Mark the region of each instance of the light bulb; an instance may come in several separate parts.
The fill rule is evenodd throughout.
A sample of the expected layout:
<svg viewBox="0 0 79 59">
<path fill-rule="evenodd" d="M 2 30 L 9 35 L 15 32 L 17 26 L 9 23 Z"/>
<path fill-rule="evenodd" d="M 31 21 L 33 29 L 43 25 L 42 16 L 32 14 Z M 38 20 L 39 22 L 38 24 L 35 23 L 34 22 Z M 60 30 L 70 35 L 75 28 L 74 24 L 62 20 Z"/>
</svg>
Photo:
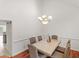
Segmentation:
<svg viewBox="0 0 79 59">
<path fill-rule="evenodd" d="M 48 24 L 48 21 L 42 21 L 42 24 Z"/>
<path fill-rule="evenodd" d="M 44 18 L 48 16 L 44 15 L 41 17 Z"/>
<path fill-rule="evenodd" d="M 52 19 L 52 16 L 48 16 L 48 19 Z"/>
<path fill-rule="evenodd" d="M 44 20 L 40 17 L 38 17 L 39 20 Z"/>
</svg>

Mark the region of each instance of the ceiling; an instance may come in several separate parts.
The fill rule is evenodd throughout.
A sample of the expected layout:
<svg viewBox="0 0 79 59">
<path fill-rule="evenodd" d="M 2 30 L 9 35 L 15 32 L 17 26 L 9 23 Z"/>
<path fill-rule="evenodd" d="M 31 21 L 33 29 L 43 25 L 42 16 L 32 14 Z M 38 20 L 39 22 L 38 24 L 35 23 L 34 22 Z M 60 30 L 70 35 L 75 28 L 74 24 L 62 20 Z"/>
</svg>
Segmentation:
<svg viewBox="0 0 79 59">
<path fill-rule="evenodd" d="M 75 7 L 78 7 L 79 9 L 79 0 L 62 0 L 65 2 Z"/>
</svg>

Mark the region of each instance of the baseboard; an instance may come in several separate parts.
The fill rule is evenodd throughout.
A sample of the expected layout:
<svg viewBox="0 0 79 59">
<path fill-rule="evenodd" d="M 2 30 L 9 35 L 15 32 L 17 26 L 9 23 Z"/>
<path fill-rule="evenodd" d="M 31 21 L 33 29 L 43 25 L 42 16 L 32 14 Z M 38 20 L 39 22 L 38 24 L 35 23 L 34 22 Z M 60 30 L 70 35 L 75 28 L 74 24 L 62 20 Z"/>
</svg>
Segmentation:
<svg viewBox="0 0 79 59">
<path fill-rule="evenodd" d="M 6 51 L 4 55 L 5 56 L 11 57 L 12 56 L 12 52 L 11 54 L 8 48 L 4 48 Z"/>
<path fill-rule="evenodd" d="M 22 50 L 18 52 L 12 54 L 12 57 L 17 55 L 29 49 L 25 49 L 23 50 Z"/>
<path fill-rule="evenodd" d="M 16 53 L 16 54 L 11 57 L 12 58 L 18 58 L 22 55 L 25 54 L 27 58 L 28 56 L 29 58 L 29 54 L 28 49 L 21 51 Z M 21 58 L 24 57 L 23 55 Z"/>
</svg>

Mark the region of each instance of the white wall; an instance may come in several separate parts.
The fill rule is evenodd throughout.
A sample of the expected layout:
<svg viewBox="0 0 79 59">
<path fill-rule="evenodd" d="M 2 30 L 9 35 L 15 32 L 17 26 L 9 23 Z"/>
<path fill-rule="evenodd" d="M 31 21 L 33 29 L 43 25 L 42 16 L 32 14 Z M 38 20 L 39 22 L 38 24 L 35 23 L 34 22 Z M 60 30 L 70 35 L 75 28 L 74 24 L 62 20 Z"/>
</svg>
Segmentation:
<svg viewBox="0 0 79 59">
<path fill-rule="evenodd" d="M 40 0 L 0 0 L 0 19 L 11 20 L 12 20 L 12 55 L 14 55 L 26 49 L 27 49 L 27 45 L 25 48 L 25 45 L 29 43 L 28 38 L 32 36 L 41 35 L 41 30 L 42 32 L 41 27 L 41 25 L 37 18 L 37 17 L 41 15 L 40 10 L 41 12 L 41 7 L 40 7 L 42 4 Z M 26 39 L 28 40 L 23 40 Z M 10 46 L 9 48 L 11 48 Z"/>
<path fill-rule="evenodd" d="M 64 42 L 68 41 L 67 40 L 67 39 L 71 39 L 72 41 L 71 40 L 72 45 L 72 49 L 77 50 L 79 51 L 79 46 L 78 48 L 79 42 L 78 43 L 79 39 L 79 25 L 78 27 L 79 23 L 79 7 L 77 6 L 72 5 L 74 4 L 67 3 L 68 1 L 66 3 L 66 0 L 44 0 L 43 14 L 49 15 L 53 16 L 53 20 L 48 24 L 43 26 L 44 30 L 44 33 L 52 35 L 53 34 L 57 34 L 62 41 L 61 47 L 62 46 L 66 45 L 65 44 Z"/>
</svg>

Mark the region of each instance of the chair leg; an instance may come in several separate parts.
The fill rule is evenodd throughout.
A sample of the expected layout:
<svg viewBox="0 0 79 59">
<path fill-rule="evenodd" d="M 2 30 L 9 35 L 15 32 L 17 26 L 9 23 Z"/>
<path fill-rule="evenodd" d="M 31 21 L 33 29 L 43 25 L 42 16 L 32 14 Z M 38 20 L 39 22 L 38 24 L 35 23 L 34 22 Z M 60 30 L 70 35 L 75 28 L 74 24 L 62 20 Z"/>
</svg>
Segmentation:
<svg viewBox="0 0 79 59">
<path fill-rule="evenodd" d="M 64 52 L 65 48 L 58 46 L 56 50 L 57 51 L 64 54 Z"/>
</svg>

